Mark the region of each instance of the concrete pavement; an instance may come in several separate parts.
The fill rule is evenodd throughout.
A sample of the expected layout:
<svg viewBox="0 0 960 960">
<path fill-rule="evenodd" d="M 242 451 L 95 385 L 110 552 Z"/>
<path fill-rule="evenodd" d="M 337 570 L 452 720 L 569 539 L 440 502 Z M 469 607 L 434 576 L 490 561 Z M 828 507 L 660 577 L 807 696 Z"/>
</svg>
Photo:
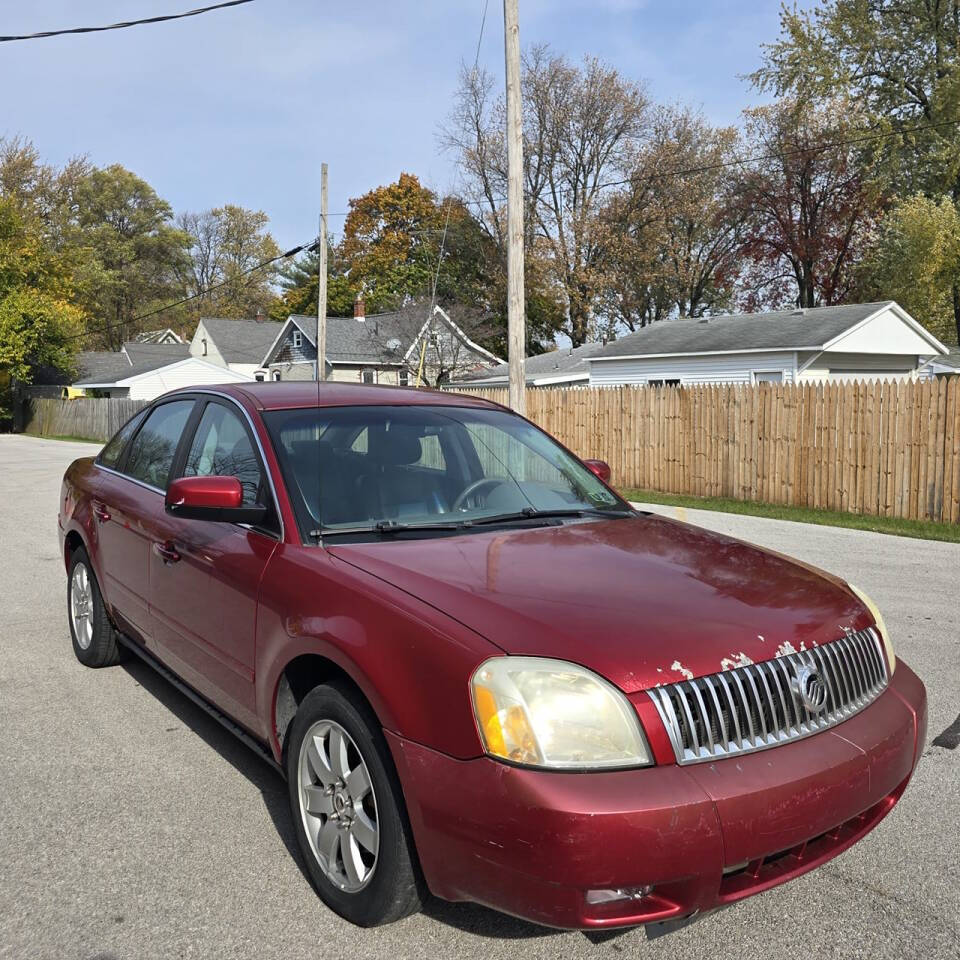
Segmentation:
<svg viewBox="0 0 960 960">
<path fill-rule="evenodd" d="M 93 672 L 73 658 L 65 613 L 65 577 L 56 537 L 57 498 L 62 471 L 73 458 L 97 451 L 90 445 L 0 435 L 0 719 L 0 957 L 4 958 L 369 957 L 389 959 L 482 956 L 484 960 L 631 956 L 655 958 L 960 957 L 960 751 L 930 746 L 910 788 L 893 813 L 864 841 L 814 873 L 651 943 L 640 929 L 592 935 L 548 931 L 474 906 L 432 902 L 424 913 L 383 929 L 358 930 L 336 917 L 317 899 L 298 864 L 284 785 L 275 773 L 142 663 Z M 870 593 L 884 612 L 899 652 L 925 680 L 930 698 L 930 740 L 954 721 L 960 708 L 957 572 L 960 568 L 960 546 L 755 518 L 688 511 L 688 520 L 801 557 L 849 579 Z"/>
</svg>

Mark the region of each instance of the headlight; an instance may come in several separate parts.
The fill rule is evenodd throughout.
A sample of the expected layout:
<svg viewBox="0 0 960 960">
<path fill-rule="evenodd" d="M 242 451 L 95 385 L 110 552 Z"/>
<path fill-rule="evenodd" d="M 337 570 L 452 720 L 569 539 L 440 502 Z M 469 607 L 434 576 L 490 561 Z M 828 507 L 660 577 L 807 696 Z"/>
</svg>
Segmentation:
<svg viewBox="0 0 960 960">
<path fill-rule="evenodd" d="M 627 698 L 611 684 L 583 667 L 564 661 L 541 658 L 503 656 L 485 661 L 474 673 L 471 684 L 474 711 L 485 750 L 490 755 L 520 764 L 562 769 L 616 768 L 650 764 L 652 759 L 637 716 Z"/>
<path fill-rule="evenodd" d="M 848 583 L 848 587 L 864 604 L 874 619 L 876 628 L 880 635 L 885 649 L 888 661 L 890 674 L 892 677 L 896 664 L 896 658 L 886 625 L 881 613 L 867 594 L 852 584 Z"/>
</svg>

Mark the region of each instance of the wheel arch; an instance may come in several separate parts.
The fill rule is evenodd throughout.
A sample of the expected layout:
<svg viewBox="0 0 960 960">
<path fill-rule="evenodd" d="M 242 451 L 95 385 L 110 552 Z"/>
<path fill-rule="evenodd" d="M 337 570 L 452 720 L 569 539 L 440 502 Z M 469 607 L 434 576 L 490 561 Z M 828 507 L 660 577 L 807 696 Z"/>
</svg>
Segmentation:
<svg viewBox="0 0 960 960">
<path fill-rule="evenodd" d="M 287 730 L 302 700 L 319 685 L 334 682 L 339 686 L 347 688 L 370 712 L 381 727 L 387 724 L 383 705 L 378 706 L 367 692 L 368 686 L 342 663 L 313 649 L 299 652 L 289 657 L 278 672 L 274 682 L 269 722 L 271 746 L 281 762 L 284 755 Z"/>
<path fill-rule="evenodd" d="M 73 555 L 77 549 L 81 548 L 85 550 L 89 556 L 90 552 L 82 535 L 75 529 L 71 529 L 66 534 L 64 538 L 64 545 L 63 549 L 65 568 L 69 571 L 71 561 Z"/>
</svg>

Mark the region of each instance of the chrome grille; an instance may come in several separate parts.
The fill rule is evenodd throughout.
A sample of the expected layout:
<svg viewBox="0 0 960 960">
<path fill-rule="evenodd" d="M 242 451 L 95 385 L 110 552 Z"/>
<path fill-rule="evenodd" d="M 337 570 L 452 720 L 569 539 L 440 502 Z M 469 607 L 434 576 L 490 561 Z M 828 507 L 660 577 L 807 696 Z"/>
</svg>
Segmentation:
<svg viewBox="0 0 960 960">
<path fill-rule="evenodd" d="M 877 697 L 888 684 L 888 671 L 881 640 L 872 627 L 819 646 L 766 661 L 648 690 L 668 731 L 679 764 L 687 764 L 764 749 L 810 735 L 833 726 L 860 711 Z M 815 670 L 826 690 L 825 703 L 820 711 L 812 710 L 798 687 Z"/>
</svg>

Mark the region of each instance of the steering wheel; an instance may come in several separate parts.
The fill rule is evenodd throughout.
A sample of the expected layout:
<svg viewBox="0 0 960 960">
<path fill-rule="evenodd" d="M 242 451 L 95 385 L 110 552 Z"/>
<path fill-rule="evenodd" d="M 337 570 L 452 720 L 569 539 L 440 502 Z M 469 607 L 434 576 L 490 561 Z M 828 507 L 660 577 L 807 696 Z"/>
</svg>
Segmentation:
<svg viewBox="0 0 960 960">
<path fill-rule="evenodd" d="M 497 487 L 504 485 L 507 481 L 498 478 L 490 477 L 485 477 L 471 483 L 458 495 L 451 508 L 451 512 L 456 512 L 464 509 L 465 505 L 470 498 L 475 496 L 481 490 L 486 489 L 487 494 Z"/>
</svg>

